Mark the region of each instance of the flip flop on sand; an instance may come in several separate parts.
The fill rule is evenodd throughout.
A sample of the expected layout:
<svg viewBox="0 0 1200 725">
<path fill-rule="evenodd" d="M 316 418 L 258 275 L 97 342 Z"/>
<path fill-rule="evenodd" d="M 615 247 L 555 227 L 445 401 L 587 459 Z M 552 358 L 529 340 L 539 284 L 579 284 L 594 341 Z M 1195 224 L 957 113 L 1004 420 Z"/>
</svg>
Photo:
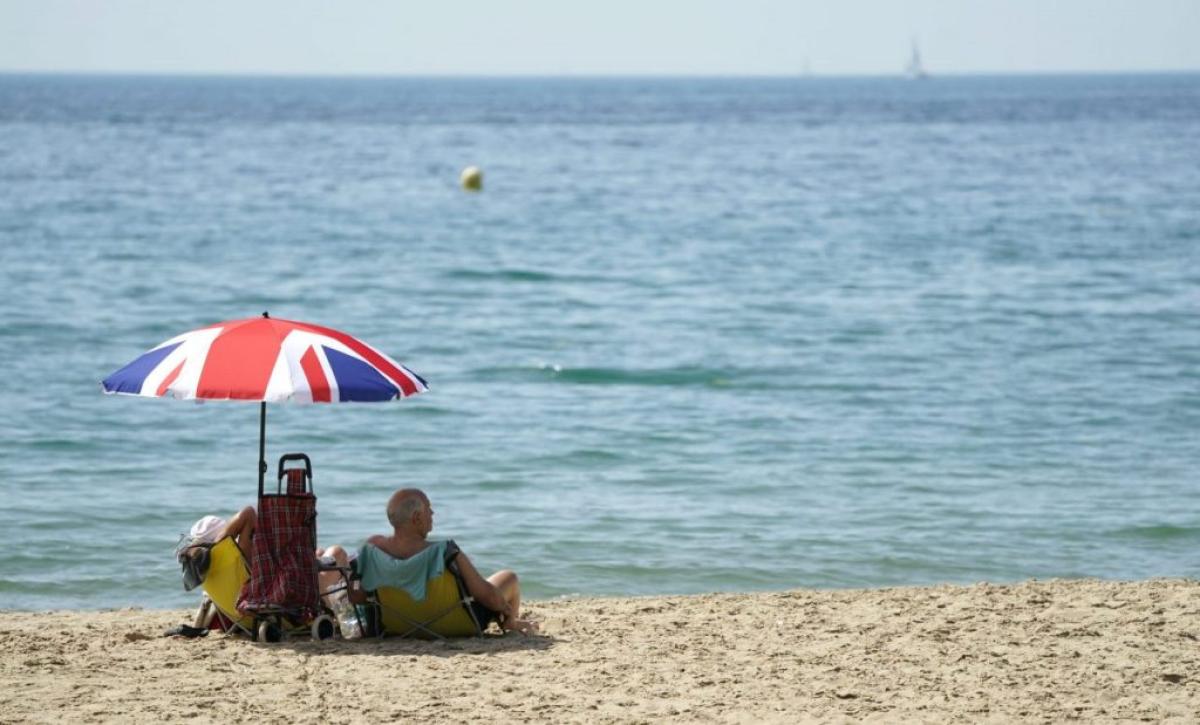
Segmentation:
<svg viewBox="0 0 1200 725">
<path fill-rule="evenodd" d="M 204 628 L 195 627 L 183 624 L 164 632 L 164 637 L 179 636 L 190 638 L 202 637 L 208 635 L 208 630 Z"/>
</svg>

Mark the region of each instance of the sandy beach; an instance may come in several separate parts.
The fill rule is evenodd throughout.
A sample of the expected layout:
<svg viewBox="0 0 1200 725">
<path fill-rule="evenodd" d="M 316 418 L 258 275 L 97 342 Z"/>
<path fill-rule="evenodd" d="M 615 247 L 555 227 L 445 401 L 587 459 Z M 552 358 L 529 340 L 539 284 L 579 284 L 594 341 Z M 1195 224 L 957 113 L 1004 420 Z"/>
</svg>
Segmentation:
<svg viewBox="0 0 1200 725">
<path fill-rule="evenodd" d="M 197 640 L 162 637 L 163 631 L 190 618 L 190 612 L 129 609 L 99 612 L 6 613 L 0 623 L 0 722 L 193 722 L 226 721 L 348 723 L 402 721 L 460 722 L 494 719 L 542 722 L 713 721 L 717 722 L 852 721 L 1195 721 L 1200 710 L 1200 583 L 1184 579 L 1139 582 L 1033 581 L 1018 584 L 630 598 L 596 598 L 528 603 L 527 610 L 543 624 L 541 636 L 492 636 L 439 643 L 389 639 L 360 642 L 291 641 L 268 646 L 216 633 Z"/>
</svg>

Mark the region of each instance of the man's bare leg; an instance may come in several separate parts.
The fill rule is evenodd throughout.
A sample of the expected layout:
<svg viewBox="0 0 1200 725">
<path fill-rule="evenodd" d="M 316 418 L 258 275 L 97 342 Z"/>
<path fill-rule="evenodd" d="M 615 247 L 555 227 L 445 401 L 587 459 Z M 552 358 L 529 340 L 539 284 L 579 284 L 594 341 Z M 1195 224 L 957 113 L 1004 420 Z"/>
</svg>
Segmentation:
<svg viewBox="0 0 1200 725">
<path fill-rule="evenodd" d="M 503 629 L 507 631 L 518 631 L 524 634 L 533 634 L 539 630 L 539 626 L 536 622 L 520 619 L 520 604 L 521 598 L 518 578 L 515 572 L 508 570 L 501 570 L 488 577 L 489 583 L 496 587 L 514 612 L 514 616 L 511 620 L 505 619 L 500 623 Z"/>
<path fill-rule="evenodd" d="M 333 558 L 338 567 L 345 569 L 349 567 L 349 557 L 344 548 L 338 545 L 334 545 L 327 548 L 319 548 L 315 550 L 314 554 L 317 559 L 327 556 Z M 318 577 L 322 595 L 331 588 L 336 588 L 345 583 L 341 571 L 320 571 Z M 327 605 L 331 603 L 326 601 Z"/>
</svg>

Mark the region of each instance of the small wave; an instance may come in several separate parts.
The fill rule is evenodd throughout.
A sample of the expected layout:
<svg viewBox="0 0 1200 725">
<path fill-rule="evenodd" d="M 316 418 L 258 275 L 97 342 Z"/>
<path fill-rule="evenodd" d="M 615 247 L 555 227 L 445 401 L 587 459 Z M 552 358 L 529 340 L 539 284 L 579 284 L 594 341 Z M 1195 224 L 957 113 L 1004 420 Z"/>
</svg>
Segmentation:
<svg viewBox="0 0 1200 725">
<path fill-rule="evenodd" d="M 509 479 L 496 479 L 498 480 L 482 481 L 475 483 L 475 488 L 484 491 L 509 491 L 522 489 L 527 485 L 523 480 Z"/>
<path fill-rule="evenodd" d="M 54 452 L 66 452 L 89 451 L 99 449 L 99 445 L 96 441 L 77 439 L 40 439 L 29 443 L 28 446 L 33 449 Z"/>
<path fill-rule="evenodd" d="M 36 336 L 41 340 L 78 335 L 80 330 L 71 325 L 40 320 L 32 320 L 28 321 L 14 321 L 0 326 L 0 337 L 22 337 L 27 335 Z"/>
<path fill-rule="evenodd" d="M 443 272 L 442 277 L 448 280 L 459 281 L 486 281 L 540 283 L 595 283 L 613 281 L 608 278 L 594 275 L 563 274 L 527 269 L 456 269 Z"/>
<path fill-rule="evenodd" d="M 553 381 L 587 385 L 626 385 L 675 387 L 698 386 L 716 388 L 731 387 L 736 376 L 730 371 L 719 369 L 696 367 L 645 369 L 610 368 L 602 367 L 566 368 L 558 365 L 543 364 L 532 367 L 507 367 L 483 368 L 472 371 L 472 376 L 481 381 Z"/>
<path fill-rule="evenodd" d="M 102 262 L 142 262 L 145 258 L 145 252 L 105 252 L 96 258 Z"/>
<path fill-rule="evenodd" d="M 459 269 L 447 272 L 443 275 L 446 279 L 457 280 L 470 280 L 483 281 L 487 280 L 525 282 L 553 282 L 563 279 L 557 275 L 540 271 L 515 269 L 505 270 L 485 270 Z"/>
<path fill-rule="evenodd" d="M 590 462 L 612 462 L 624 460 L 622 453 L 600 449 L 586 448 L 588 449 L 577 449 L 564 453 L 544 456 L 537 458 L 538 462 L 545 465 L 574 464 Z"/>
<path fill-rule="evenodd" d="M 428 404 L 420 405 L 415 403 L 406 409 L 405 414 L 410 417 L 439 417 L 457 415 L 456 411 L 446 408 Z"/>
<path fill-rule="evenodd" d="M 1187 527 L 1162 524 L 1157 525 L 1125 527 L 1112 531 L 1111 535 L 1115 537 L 1151 541 L 1174 541 L 1186 539 L 1200 539 L 1200 527 Z"/>
<path fill-rule="evenodd" d="M 567 454 L 567 458 L 572 459 L 579 459 L 593 461 L 617 461 L 621 460 L 625 457 L 620 453 L 612 451 L 600 449 L 578 449 Z"/>
<path fill-rule="evenodd" d="M 149 299 L 159 292 L 160 288 L 156 286 L 145 284 L 131 284 L 120 290 L 119 293 L 122 299 L 131 301 Z"/>
</svg>

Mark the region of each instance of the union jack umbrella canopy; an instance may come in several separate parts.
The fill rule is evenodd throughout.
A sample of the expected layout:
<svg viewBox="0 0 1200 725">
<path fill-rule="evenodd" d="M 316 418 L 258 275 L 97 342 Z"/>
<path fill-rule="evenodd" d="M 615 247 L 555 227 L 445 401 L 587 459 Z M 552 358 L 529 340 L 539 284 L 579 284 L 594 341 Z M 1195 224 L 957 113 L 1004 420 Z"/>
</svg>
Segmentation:
<svg viewBox="0 0 1200 725">
<path fill-rule="evenodd" d="M 182 334 L 158 345 L 103 380 L 102 385 L 106 393 L 185 399 L 225 399 L 246 401 L 316 403 L 388 401 L 407 397 L 428 390 L 425 382 L 419 375 L 350 335 L 327 327 L 263 316 L 223 322 Z"/>
<path fill-rule="evenodd" d="M 235 400 L 260 402 L 260 490 L 265 469 L 265 403 L 288 401 L 299 403 L 379 402 L 402 399 L 428 390 L 425 380 L 393 359 L 344 332 L 312 324 L 263 316 L 223 322 L 181 334 L 158 345 L 101 381 L 104 393 L 205 400 Z"/>
</svg>

